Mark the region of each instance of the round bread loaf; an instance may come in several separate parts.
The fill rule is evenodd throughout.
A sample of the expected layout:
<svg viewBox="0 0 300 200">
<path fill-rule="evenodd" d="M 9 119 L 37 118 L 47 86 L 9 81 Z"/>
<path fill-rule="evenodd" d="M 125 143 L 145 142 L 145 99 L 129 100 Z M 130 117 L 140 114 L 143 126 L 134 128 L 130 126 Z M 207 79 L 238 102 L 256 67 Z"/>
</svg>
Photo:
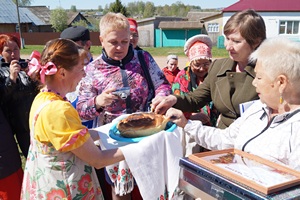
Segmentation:
<svg viewBox="0 0 300 200">
<path fill-rule="evenodd" d="M 169 120 L 168 118 L 162 115 L 153 113 L 134 113 L 121 120 L 117 125 L 117 127 L 119 131 L 121 136 L 129 138 L 132 138 L 146 136 L 159 132 L 165 129 L 166 125 Z"/>
</svg>

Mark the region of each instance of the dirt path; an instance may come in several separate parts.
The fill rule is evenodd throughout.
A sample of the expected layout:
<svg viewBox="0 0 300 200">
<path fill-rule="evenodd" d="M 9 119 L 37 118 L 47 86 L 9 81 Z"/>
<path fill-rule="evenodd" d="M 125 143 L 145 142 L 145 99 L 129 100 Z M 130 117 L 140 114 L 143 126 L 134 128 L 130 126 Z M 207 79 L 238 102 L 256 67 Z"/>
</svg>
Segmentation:
<svg viewBox="0 0 300 200">
<path fill-rule="evenodd" d="M 165 67 L 166 65 L 166 56 L 155 56 L 154 58 L 157 63 L 160 67 L 161 69 Z M 187 57 L 178 57 L 178 66 L 181 70 L 182 69 L 185 67 L 188 60 Z"/>
</svg>

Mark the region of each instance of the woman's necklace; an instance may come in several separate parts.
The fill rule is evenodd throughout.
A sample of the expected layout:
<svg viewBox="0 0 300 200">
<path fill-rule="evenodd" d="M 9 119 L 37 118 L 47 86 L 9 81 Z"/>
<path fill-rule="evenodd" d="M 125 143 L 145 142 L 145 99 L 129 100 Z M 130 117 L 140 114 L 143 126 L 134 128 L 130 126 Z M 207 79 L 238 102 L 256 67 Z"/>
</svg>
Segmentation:
<svg viewBox="0 0 300 200">
<path fill-rule="evenodd" d="M 49 92 L 54 93 L 63 98 L 63 100 L 67 101 L 69 100 L 65 97 L 62 97 L 61 94 L 53 90 L 49 89 L 42 89 L 41 92 Z"/>
</svg>

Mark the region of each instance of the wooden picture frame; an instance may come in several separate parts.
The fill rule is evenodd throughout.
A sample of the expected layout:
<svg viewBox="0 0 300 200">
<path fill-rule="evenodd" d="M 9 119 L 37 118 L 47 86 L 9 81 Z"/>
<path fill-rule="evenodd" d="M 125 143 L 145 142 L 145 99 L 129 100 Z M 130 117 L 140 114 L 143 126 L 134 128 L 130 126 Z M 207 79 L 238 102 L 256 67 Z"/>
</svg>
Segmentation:
<svg viewBox="0 0 300 200">
<path fill-rule="evenodd" d="M 224 150 L 218 150 L 200 153 L 192 154 L 188 158 L 195 163 L 221 176 L 245 187 L 262 193 L 267 195 L 296 185 L 300 185 L 300 172 L 270 161 L 260 157 L 235 149 L 228 149 Z"/>
</svg>

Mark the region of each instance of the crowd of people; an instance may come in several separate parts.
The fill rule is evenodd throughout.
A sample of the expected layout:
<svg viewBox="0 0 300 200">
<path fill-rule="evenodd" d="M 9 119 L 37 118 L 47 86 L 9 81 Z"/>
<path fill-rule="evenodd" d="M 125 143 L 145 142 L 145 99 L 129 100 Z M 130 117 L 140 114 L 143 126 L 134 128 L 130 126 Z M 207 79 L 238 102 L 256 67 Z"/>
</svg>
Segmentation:
<svg viewBox="0 0 300 200">
<path fill-rule="evenodd" d="M 119 13 L 108 13 L 102 17 L 99 24 L 102 53 L 94 58 L 90 51 L 91 43 L 88 29 L 80 26 L 70 27 L 64 30 L 59 38 L 48 41 L 41 53 L 34 51 L 29 60 L 20 59 L 20 40 L 15 36 L 7 34 L 0 34 L 0 118 L 1 122 L 0 147 L 0 199 L 51 199 L 55 197 L 73 199 L 81 199 L 85 198 L 123 200 L 142 199 L 136 183 L 132 192 L 125 194 L 117 194 L 114 185 L 117 178 L 103 170 L 106 166 L 119 162 L 125 159 L 121 149 L 102 150 L 96 145 L 100 137 L 88 129 L 110 123 L 120 115 L 153 110 L 156 113 L 165 115 L 178 126 L 183 128 L 183 134 L 188 144 L 184 148 L 185 156 L 202 151 L 232 148 L 239 149 L 300 171 L 298 157 L 300 153 L 298 138 L 300 114 L 300 44 L 280 37 L 266 39 L 266 28 L 263 18 L 251 8 L 231 15 L 224 27 L 225 45 L 229 58 L 214 59 L 212 53 L 212 42 L 208 35 L 202 34 L 195 35 L 187 40 L 183 50 L 188 59 L 188 64 L 180 70 L 178 63 L 178 56 L 174 54 L 166 55 L 167 65 L 161 69 L 151 54 L 138 46 L 138 27 L 136 21 Z M 255 100 L 253 104 L 242 116 L 238 105 Z M 18 146 L 26 159 L 26 165 L 23 172 Z M 124 89 L 122 96 L 113 93 L 120 88 Z"/>
</svg>

